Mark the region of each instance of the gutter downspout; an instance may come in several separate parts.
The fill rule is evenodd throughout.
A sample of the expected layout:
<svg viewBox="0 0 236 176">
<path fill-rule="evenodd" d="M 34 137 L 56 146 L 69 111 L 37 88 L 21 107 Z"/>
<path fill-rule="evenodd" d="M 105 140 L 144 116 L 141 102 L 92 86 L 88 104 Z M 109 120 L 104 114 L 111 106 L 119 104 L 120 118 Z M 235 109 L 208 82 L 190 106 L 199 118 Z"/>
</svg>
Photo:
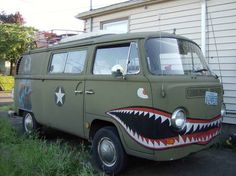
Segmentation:
<svg viewBox="0 0 236 176">
<path fill-rule="evenodd" d="M 94 31 L 93 30 L 93 17 L 91 17 L 90 20 L 90 32 Z M 94 11 L 93 10 L 92 0 L 90 0 L 90 11 Z"/>
<path fill-rule="evenodd" d="M 206 0 L 201 0 L 201 46 L 202 52 L 205 58 L 206 54 L 206 9 L 207 7 Z"/>
<path fill-rule="evenodd" d="M 93 32 L 93 17 L 91 17 L 90 20 L 90 32 Z"/>
</svg>

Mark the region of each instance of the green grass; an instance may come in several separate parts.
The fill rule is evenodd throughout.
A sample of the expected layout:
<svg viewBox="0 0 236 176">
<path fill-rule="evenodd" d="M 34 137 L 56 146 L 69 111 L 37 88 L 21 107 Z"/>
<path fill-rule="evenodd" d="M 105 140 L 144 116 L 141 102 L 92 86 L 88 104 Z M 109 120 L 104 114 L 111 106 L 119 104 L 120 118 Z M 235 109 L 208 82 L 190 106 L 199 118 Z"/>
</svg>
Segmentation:
<svg viewBox="0 0 236 176">
<path fill-rule="evenodd" d="M 13 105 L 11 106 L 0 106 L 0 111 L 6 111 L 6 112 L 13 109 Z"/>
<path fill-rule="evenodd" d="M 39 139 L 34 136 L 19 136 L 8 121 L 0 118 L 0 175 L 3 176 L 7 175 L 8 176 L 67 176 L 71 175 L 86 176 L 98 175 L 91 166 L 89 162 L 89 156 L 88 152 L 83 145 L 77 146 L 73 145 L 73 146 L 61 141 L 53 142 L 50 143 L 45 140 Z"/>
</svg>

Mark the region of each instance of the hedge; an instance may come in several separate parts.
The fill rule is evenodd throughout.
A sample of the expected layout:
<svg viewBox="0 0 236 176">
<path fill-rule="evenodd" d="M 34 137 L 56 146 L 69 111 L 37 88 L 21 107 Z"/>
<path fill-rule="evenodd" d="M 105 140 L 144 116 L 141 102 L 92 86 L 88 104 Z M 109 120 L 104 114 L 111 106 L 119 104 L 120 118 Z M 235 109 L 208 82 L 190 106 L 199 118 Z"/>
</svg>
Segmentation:
<svg viewBox="0 0 236 176">
<path fill-rule="evenodd" d="M 13 89 L 14 85 L 14 77 L 12 76 L 0 76 L 0 90 L 7 91 L 11 91 Z"/>
</svg>

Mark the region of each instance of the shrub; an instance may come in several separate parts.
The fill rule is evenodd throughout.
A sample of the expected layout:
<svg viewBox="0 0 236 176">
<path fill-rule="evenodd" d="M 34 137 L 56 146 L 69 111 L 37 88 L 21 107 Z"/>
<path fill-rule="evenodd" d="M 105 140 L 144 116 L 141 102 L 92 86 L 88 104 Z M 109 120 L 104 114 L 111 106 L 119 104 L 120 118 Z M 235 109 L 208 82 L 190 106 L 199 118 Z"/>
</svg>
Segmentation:
<svg viewBox="0 0 236 176">
<path fill-rule="evenodd" d="M 9 91 L 11 91 L 13 89 L 14 85 L 14 77 L 12 76 L 0 76 L 0 90 Z"/>
</svg>

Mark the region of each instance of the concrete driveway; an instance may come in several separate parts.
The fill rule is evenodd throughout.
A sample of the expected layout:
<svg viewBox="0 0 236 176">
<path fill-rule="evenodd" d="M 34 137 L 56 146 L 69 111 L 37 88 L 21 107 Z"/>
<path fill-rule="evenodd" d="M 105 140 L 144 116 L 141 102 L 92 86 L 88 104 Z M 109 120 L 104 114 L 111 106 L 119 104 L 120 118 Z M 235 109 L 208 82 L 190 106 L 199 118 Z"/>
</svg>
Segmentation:
<svg viewBox="0 0 236 176">
<path fill-rule="evenodd" d="M 13 100 L 12 101 L 11 93 L 9 92 L 0 91 L 0 106 L 2 106 L 12 104 Z"/>
<path fill-rule="evenodd" d="M 175 161 L 161 162 L 157 162 L 131 157 L 130 156 L 128 166 L 125 172 L 120 175 L 125 176 L 157 176 L 155 175 L 162 176 L 232 176 L 236 175 L 236 150 L 233 150 L 225 148 L 216 148 L 215 147 L 193 154 L 183 159 Z M 51 130 L 48 138 L 46 139 L 54 141 L 56 139 L 61 138 L 69 142 L 74 142 L 78 143 L 81 139 L 70 135 L 66 135 L 55 130 Z M 12 104 L 12 100 L 9 96 L 10 94 L 8 93 L 4 95 L 0 93 L 0 106 L 3 106 Z M 15 118 L 10 120 L 12 124 L 17 130 L 21 131 L 22 122 L 22 118 Z M 7 112 L 0 112 L 0 118 L 7 118 Z"/>
<path fill-rule="evenodd" d="M 125 173 L 122 174 L 122 176 L 144 176 L 142 175 L 149 176 L 157 176 L 155 175 L 162 176 L 232 176 L 236 175 L 236 151 L 232 151 L 231 149 L 222 149 L 210 148 L 212 149 L 205 150 L 189 156 L 183 159 L 175 161 L 163 162 L 156 162 L 140 159 L 134 158 L 130 159 L 129 165 Z"/>
</svg>

